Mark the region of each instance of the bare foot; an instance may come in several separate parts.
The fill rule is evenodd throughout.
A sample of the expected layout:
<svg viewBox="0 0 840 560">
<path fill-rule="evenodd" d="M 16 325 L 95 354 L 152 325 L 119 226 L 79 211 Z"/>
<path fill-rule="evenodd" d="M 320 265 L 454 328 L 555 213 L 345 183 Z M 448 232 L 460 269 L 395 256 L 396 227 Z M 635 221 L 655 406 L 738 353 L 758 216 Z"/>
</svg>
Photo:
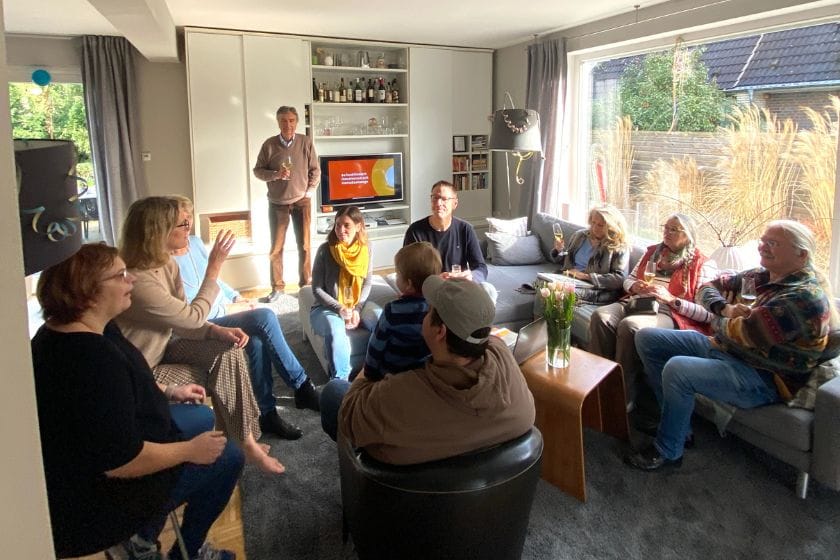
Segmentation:
<svg viewBox="0 0 840 560">
<path fill-rule="evenodd" d="M 270 450 L 271 446 L 268 444 L 260 442 L 258 442 L 258 446 L 262 449 L 265 454 L 268 454 Z"/>
<path fill-rule="evenodd" d="M 276 459 L 268 455 L 266 450 L 254 441 L 243 444 L 243 451 L 247 462 L 254 465 L 262 471 L 268 474 L 281 474 L 285 472 L 285 467 Z"/>
</svg>

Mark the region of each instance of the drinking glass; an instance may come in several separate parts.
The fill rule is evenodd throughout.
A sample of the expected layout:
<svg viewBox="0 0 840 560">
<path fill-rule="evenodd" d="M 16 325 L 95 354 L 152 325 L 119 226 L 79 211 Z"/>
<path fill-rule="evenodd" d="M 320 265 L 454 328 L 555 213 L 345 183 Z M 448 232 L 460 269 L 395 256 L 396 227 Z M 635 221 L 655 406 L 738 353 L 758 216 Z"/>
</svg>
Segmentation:
<svg viewBox="0 0 840 560">
<path fill-rule="evenodd" d="M 456 274 L 460 274 L 462 269 L 461 270 L 461 266 L 456 264 L 457 265 L 452 265 L 451 270 L 452 273 Z"/>
<path fill-rule="evenodd" d="M 651 284 L 654 279 L 656 275 L 656 267 L 657 263 L 651 259 L 647 263 L 644 272 L 644 283 Z"/>
<path fill-rule="evenodd" d="M 346 321 L 344 322 L 349 322 L 352 317 L 353 311 L 352 299 L 353 297 L 352 288 L 349 286 L 344 286 L 342 294 L 343 295 L 342 302 L 342 308 L 340 312 L 340 316 Z"/>
<path fill-rule="evenodd" d="M 558 250 L 558 254 L 562 256 L 567 253 L 563 244 L 564 236 L 562 228 L 559 223 L 553 223 L 552 226 L 553 234 L 555 242 L 555 246 L 559 244 L 563 247 Z"/>
<path fill-rule="evenodd" d="M 740 303 L 749 307 L 753 306 L 756 300 L 757 295 L 756 293 L 755 280 L 751 277 L 743 277 L 741 282 L 740 299 Z"/>
<path fill-rule="evenodd" d="M 292 161 L 291 156 L 287 156 L 282 160 L 281 165 L 282 169 L 289 170 L 287 171 L 291 172 L 293 165 Z M 288 178 L 284 179 L 288 181 Z"/>
</svg>

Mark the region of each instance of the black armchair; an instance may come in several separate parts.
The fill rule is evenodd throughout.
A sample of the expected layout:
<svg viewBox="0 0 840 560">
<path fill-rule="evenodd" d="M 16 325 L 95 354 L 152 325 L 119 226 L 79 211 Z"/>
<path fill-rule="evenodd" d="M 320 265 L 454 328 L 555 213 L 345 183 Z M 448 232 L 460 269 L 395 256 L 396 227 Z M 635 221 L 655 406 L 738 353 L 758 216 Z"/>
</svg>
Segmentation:
<svg viewBox="0 0 840 560">
<path fill-rule="evenodd" d="M 518 438 L 490 448 L 442 460 L 417 465 L 397 466 L 380 463 L 361 451 L 356 450 L 341 436 L 338 443 L 345 538 L 350 531 L 359 559 L 487 559 L 519 559 L 522 553 L 530 511 L 539 475 L 543 445 L 541 433 L 535 427 Z"/>
</svg>

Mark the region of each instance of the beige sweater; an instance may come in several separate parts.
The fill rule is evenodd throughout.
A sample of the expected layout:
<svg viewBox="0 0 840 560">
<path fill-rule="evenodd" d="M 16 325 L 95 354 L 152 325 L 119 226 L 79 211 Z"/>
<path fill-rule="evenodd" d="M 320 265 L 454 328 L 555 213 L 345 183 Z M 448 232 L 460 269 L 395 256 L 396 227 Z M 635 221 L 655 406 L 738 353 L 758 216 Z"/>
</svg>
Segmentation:
<svg viewBox="0 0 840 560">
<path fill-rule="evenodd" d="M 307 190 L 313 191 L 319 185 L 321 175 L 317 155 L 311 140 L 308 136 L 296 134 L 292 145 L 287 148 L 280 142 L 278 135 L 272 136 L 264 142 L 260 151 L 253 171 L 255 176 L 259 179 L 267 182 L 268 194 L 269 201 L 275 204 L 291 204 L 301 199 L 306 194 Z M 286 156 L 291 156 L 293 165 L 290 180 L 274 180 L 275 175 L 281 168 L 281 163 Z"/>
<path fill-rule="evenodd" d="M 522 374 L 509 349 L 500 339 L 492 336 L 485 355 L 465 367 L 430 362 L 423 368 L 387 376 L 380 381 L 372 382 L 361 376 L 356 379 L 342 402 L 339 415 L 339 428 L 344 436 L 357 447 L 362 447 L 374 458 L 390 464 L 414 464 L 453 456 L 510 440 L 523 434 L 533 425 L 535 417 L 534 401 Z"/>
<path fill-rule="evenodd" d="M 164 266 L 145 270 L 129 269 L 130 273 L 136 276 L 130 308 L 118 316 L 116 320 L 123 333 L 143 354 L 152 369 L 162 361 L 167 345 L 173 333 L 185 338 L 196 339 L 206 338 L 208 329 L 207 318 L 210 309 L 219 291 L 218 283 L 214 280 L 205 280 L 191 304 L 186 302 L 178 265 L 174 259 L 170 259 Z"/>
</svg>

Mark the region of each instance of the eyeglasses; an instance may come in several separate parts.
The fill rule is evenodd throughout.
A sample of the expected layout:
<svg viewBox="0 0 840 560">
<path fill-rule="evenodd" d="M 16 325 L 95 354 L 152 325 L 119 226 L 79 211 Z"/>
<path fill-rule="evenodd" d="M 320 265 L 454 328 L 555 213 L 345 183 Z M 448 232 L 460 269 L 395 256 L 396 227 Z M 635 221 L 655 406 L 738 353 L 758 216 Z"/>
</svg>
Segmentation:
<svg viewBox="0 0 840 560">
<path fill-rule="evenodd" d="M 437 195 L 433 195 L 430 197 L 432 202 L 448 202 L 456 199 L 456 197 L 445 197 Z"/>
<path fill-rule="evenodd" d="M 188 230 L 190 229 L 192 224 L 189 220 L 185 220 L 184 222 L 175 226 L 176 230 L 178 228 L 182 228 Z"/>
<path fill-rule="evenodd" d="M 128 279 L 128 271 L 126 267 L 116 273 L 106 277 L 100 280 L 100 282 L 105 282 L 109 280 L 116 279 L 122 279 L 123 282 L 126 282 Z"/>
<path fill-rule="evenodd" d="M 666 224 L 661 225 L 661 226 L 664 232 L 667 233 L 675 234 L 684 232 L 685 230 L 681 228 L 677 227 L 669 226 Z"/>
</svg>

